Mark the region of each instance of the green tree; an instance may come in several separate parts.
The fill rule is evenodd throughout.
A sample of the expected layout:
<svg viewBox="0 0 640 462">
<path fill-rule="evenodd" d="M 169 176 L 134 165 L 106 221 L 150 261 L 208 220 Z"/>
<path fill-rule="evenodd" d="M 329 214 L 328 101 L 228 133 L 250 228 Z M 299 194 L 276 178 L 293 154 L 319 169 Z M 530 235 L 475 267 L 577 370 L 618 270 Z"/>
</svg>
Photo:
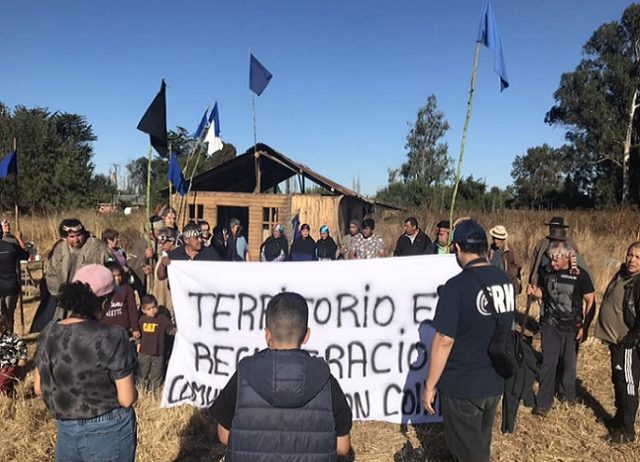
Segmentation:
<svg viewBox="0 0 640 462">
<path fill-rule="evenodd" d="M 406 182 L 416 181 L 427 186 L 444 184 L 451 176 L 451 160 L 448 155 L 448 144 L 439 141 L 449 129 L 449 125 L 442 112 L 437 110 L 437 100 L 434 94 L 427 98 L 426 104 L 419 109 L 415 123 L 411 128 L 406 138 L 407 161 L 398 169 L 390 172 L 389 182 L 393 183 L 399 180 Z"/>
<path fill-rule="evenodd" d="M 604 205 L 631 198 L 638 200 L 638 177 L 629 173 L 638 171 L 638 146 L 640 126 L 638 111 L 640 104 L 640 5 L 634 3 L 625 10 L 620 21 L 616 21 L 600 26 L 583 47 L 583 58 L 574 71 L 562 75 L 559 87 L 554 94 L 555 104 L 547 114 L 545 119 L 548 124 L 565 126 L 567 140 L 574 149 L 569 168 L 579 189 L 586 192 L 599 204 Z"/>
<path fill-rule="evenodd" d="M 115 189 L 109 182 L 105 182 L 94 174 L 92 142 L 96 139 L 91 126 L 82 115 L 60 112 L 50 113 L 47 109 L 41 108 L 30 109 L 23 106 L 17 106 L 13 112 L 0 103 L 0 146 L 5 153 L 13 148 L 13 138 L 16 139 L 18 151 L 18 191 L 15 190 L 15 179 L 13 175 L 0 181 L 2 195 L 0 199 L 2 207 L 11 209 L 16 201 L 20 207 L 27 211 L 94 206 L 98 197 L 104 197 L 114 193 Z"/>
<path fill-rule="evenodd" d="M 552 204 L 547 203 L 551 196 L 560 194 L 563 190 L 568 163 L 565 149 L 555 149 L 546 144 L 534 147 L 528 149 L 525 155 L 517 156 L 513 162 L 511 174 L 515 191 L 514 206 L 526 206 L 532 208 L 549 208 Z"/>
<path fill-rule="evenodd" d="M 195 141 L 184 128 L 178 126 L 175 131 L 168 132 L 168 138 L 172 144 L 172 152 L 176 152 L 178 161 L 187 182 L 192 177 L 211 169 L 235 157 L 237 153 L 235 146 L 230 143 L 224 143 L 223 148 L 208 156 L 205 147 L 201 145 L 197 146 Z M 164 200 L 163 191 L 168 188 L 168 159 L 164 159 L 154 153 L 151 163 L 152 204 Z M 126 167 L 129 175 L 129 181 L 130 193 L 146 194 L 148 157 L 142 156 L 127 163 Z M 195 148 L 195 153 L 191 150 Z"/>
</svg>

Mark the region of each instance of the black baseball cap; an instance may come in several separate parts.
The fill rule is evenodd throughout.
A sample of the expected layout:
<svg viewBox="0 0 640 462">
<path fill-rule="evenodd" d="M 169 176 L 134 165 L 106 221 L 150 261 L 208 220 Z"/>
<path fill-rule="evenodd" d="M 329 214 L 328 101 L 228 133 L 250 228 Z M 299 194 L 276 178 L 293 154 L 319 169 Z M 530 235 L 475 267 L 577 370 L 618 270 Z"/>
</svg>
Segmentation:
<svg viewBox="0 0 640 462">
<path fill-rule="evenodd" d="M 487 243 L 487 236 L 485 231 L 482 226 L 473 220 L 466 220 L 454 227 L 452 242 L 465 245 Z"/>
</svg>

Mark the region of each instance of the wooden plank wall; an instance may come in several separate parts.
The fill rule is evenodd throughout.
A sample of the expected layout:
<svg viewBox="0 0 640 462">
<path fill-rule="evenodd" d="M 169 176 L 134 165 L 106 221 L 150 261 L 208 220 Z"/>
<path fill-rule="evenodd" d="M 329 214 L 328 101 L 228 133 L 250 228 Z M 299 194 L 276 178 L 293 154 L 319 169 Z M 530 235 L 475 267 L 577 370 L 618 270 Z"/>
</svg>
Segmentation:
<svg viewBox="0 0 640 462">
<path fill-rule="evenodd" d="M 279 222 L 284 224 L 289 240 L 292 236 L 291 229 L 291 196 L 276 194 L 265 194 L 218 192 L 190 192 L 187 204 L 193 204 L 195 195 L 195 205 L 203 205 L 203 219 L 209 222 L 212 228 L 217 224 L 217 206 L 236 207 L 249 207 L 249 229 L 245 231 L 249 244 L 249 253 L 252 261 L 258 261 L 260 246 L 264 240 L 262 227 L 263 219 L 263 207 L 275 207 L 279 209 Z M 179 196 L 174 200 L 174 204 L 179 204 Z"/>
<path fill-rule="evenodd" d="M 292 218 L 297 213 L 299 214 L 300 224 L 307 223 L 310 227 L 310 233 L 314 240 L 319 240 L 319 227 L 326 224 L 330 229 L 330 234 L 335 240 L 337 235 L 339 235 L 339 205 L 343 196 L 326 196 L 315 194 L 293 194 L 291 204 L 291 210 Z"/>
</svg>

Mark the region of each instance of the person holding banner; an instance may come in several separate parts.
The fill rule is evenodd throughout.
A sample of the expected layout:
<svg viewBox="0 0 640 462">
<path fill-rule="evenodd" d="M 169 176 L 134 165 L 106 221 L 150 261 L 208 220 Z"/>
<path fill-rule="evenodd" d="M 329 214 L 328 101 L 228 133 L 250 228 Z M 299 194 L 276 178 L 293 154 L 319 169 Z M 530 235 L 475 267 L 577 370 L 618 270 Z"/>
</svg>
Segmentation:
<svg viewBox="0 0 640 462">
<path fill-rule="evenodd" d="M 435 394 L 439 393 L 446 443 L 455 460 L 467 462 L 489 462 L 493 421 L 495 417 L 497 405 L 504 388 L 504 380 L 494 368 L 488 352 L 488 348 L 497 325 L 512 327 L 514 319 L 515 303 L 514 288 L 507 275 L 501 270 L 491 265 L 486 258 L 488 247 L 486 232 L 478 223 L 472 220 L 466 220 L 455 227 L 452 244 L 458 264 L 463 268 L 462 272 L 448 280 L 441 290 L 433 325 L 436 331 L 432 344 L 430 361 L 422 400 L 425 408 L 430 414 L 435 414 Z"/>
<path fill-rule="evenodd" d="M 265 337 L 268 348 L 242 360 L 239 364 L 237 371 L 220 393 L 213 405 L 213 413 L 218 423 L 217 431 L 219 440 L 227 446 L 225 462 L 275 460 L 282 462 L 304 460 L 325 461 L 336 461 L 336 455 L 346 455 L 350 450 L 350 432 L 352 424 L 352 414 L 342 389 L 331 373 L 326 362 L 300 348 L 309 338 L 307 301 L 298 293 L 282 292 L 271 299 L 267 307 Z"/>
<path fill-rule="evenodd" d="M 176 248 L 168 253 L 168 255 L 162 257 L 157 269 L 157 276 L 160 281 L 167 279 L 167 268 L 172 260 L 189 260 L 212 261 L 219 261 L 223 260 L 214 247 L 204 247 L 200 227 L 194 223 L 188 223 L 183 230 L 182 235 L 184 245 Z"/>
<path fill-rule="evenodd" d="M 352 249 L 352 253 L 351 257 L 355 259 L 368 259 L 381 257 L 385 256 L 384 242 L 381 237 L 374 233 L 375 225 L 375 221 L 371 218 L 367 218 L 362 221 L 362 233 L 360 238 L 355 241 Z"/>
<path fill-rule="evenodd" d="M 287 239 L 284 233 L 284 227 L 280 222 L 279 224 L 274 225 L 271 236 L 266 239 L 261 246 L 260 251 L 260 261 L 286 261 L 289 257 L 289 248 Z"/>
</svg>

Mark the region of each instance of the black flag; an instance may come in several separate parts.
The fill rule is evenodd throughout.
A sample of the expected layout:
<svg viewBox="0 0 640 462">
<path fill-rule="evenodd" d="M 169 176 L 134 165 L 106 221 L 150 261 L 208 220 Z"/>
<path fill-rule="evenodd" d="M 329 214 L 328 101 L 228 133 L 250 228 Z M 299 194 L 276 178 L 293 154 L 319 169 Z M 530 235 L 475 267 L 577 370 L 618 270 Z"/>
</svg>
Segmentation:
<svg viewBox="0 0 640 462">
<path fill-rule="evenodd" d="M 168 146 L 166 120 L 166 100 L 165 91 L 166 85 L 163 78 L 160 90 L 150 105 L 138 124 L 137 129 L 150 135 L 150 143 L 159 155 L 163 158 L 167 158 Z"/>
</svg>

